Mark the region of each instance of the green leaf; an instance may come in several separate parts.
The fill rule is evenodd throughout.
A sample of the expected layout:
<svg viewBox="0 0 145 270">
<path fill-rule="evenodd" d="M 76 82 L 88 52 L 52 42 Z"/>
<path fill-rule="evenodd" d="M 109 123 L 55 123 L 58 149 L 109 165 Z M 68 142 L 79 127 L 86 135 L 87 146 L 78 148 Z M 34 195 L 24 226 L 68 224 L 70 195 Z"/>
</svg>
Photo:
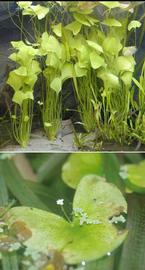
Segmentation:
<svg viewBox="0 0 145 270">
<path fill-rule="evenodd" d="M 78 185 L 77 190 L 74 197 L 73 205 L 73 209 L 76 208 L 81 208 L 85 212 L 88 214 L 89 218 L 93 219 L 97 219 L 102 222 L 108 222 L 109 218 L 117 215 L 117 216 L 122 212 L 126 213 L 127 211 L 127 204 L 122 194 L 118 188 L 113 184 L 110 184 L 105 181 L 104 178 L 101 178 L 96 175 L 89 175 L 89 174 L 83 177 Z"/>
<path fill-rule="evenodd" d="M 73 13 L 73 16 L 75 20 L 81 24 L 85 25 L 86 26 L 91 26 L 91 23 L 88 21 L 87 16 L 87 15 L 75 13 Z"/>
<path fill-rule="evenodd" d="M 21 87 L 22 87 L 24 82 L 23 81 L 23 77 L 21 77 L 18 75 L 13 71 L 12 70 L 9 74 L 8 81 L 7 79 L 7 84 L 11 86 L 15 91 L 19 91 Z"/>
<path fill-rule="evenodd" d="M 37 16 L 38 20 L 42 20 L 47 15 L 49 11 L 49 9 L 50 8 L 39 5 L 31 5 L 27 7 L 25 9 L 24 7 L 23 14 L 24 15 L 28 15 Z"/>
<path fill-rule="evenodd" d="M 56 250 L 61 251 L 65 261 L 68 264 L 77 264 L 83 261 L 89 261 L 101 258 L 109 252 L 111 252 L 122 243 L 126 236 L 126 231 L 119 231 L 109 220 L 110 216 L 117 215 L 124 211 L 125 213 L 127 207 L 126 202 L 121 193 L 116 187 L 99 179 L 95 176 L 88 176 L 87 179 L 82 179 L 75 194 L 73 205 L 73 219 L 70 223 L 58 216 L 45 211 L 39 210 L 34 208 L 22 207 L 15 207 L 9 211 L 10 217 L 9 221 L 12 223 L 18 220 L 21 220 L 25 222 L 32 232 L 32 237 L 25 242 L 26 250 L 30 252 L 30 254 L 36 252 L 43 252 L 47 254 L 49 250 Z M 84 219 L 83 225 L 81 222 L 82 218 Z M 100 222 L 95 222 L 100 218 Z M 88 204 L 86 199 L 86 198 L 88 199 Z"/>
<path fill-rule="evenodd" d="M 87 44 L 92 48 L 96 50 L 98 52 L 99 52 L 103 53 L 103 49 L 102 48 L 98 43 L 88 40 L 86 40 Z"/>
<path fill-rule="evenodd" d="M 60 22 L 59 24 L 52 26 L 52 29 L 55 34 L 59 37 L 62 37 L 62 25 Z"/>
<path fill-rule="evenodd" d="M 99 1 L 99 3 L 100 3 L 110 9 L 116 8 L 121 6 L 120 5 L 119 1 Z"/>
<path fill-rule="evenodd" d="M 7 186 L 7 187 L 13 195 L 21 204 L 27 206 L 40 208 L 45 210 L 49 210 L 48 209 L 45 204 L 44 205 L 41 201 L 33 192 L 27 185 L 25 182 L 27 180 L 24 180 L 14 164 L 13 161 L 5 159 L 2 163 L 2 167 L 1 165 L 2 171 L 2 176 Z"/>
<path fill-rule="evenodd" d="M 67 29 L 73 32 L 74 35 L 76 35 L 81 31 L 82 25 L 82 24 L 77 21 L 75 21 L 71 23 L 66 26 L 66 30 Z"/>
<path fill-rule="evenodd" d="M 132 79 L 134 83 L 135 83 L 139 90 L 140 89 L 144 94 L 144 89 L 140 83 L 133 77 Z"/>
<path fill-rule="evenodd" d="M 132 72 L 131 72 L 127 71 L 129 72 L 124 72 L 120 77 L 122 81 L 123 81 L 126 86 L 131 86 L 132 80 L 132 76 L 133 76 Z"/>
<path fill-rule="evenodd" d="M 30 1 L 19 1 L 18 3 L 17 1 L 17 5 L 22 9 L 26 9 L 29 8 L 32 4 L 34 2 Z"/>
<path fill-rule="evenodd" d="M 49 66 L 54 67 L 52 68 L 58 69 L 59 67 L 60 61 L 55 53 L 48 53 L 46 60 L 46 65 Z"/>
<path fill-rule="evenodd" d="M 91 66 L 93 69 L 98 69 L 100 67 L 105 65 L 104 59 L 95 52 L 93 52 L 90 54 L 90 58 Z"/>
<path fill-rule="evenodd" d="M 79 63 L 76 63 L 74 66 L 76 77 L 82 77 L 87 75 L 87 69 L 83 68 L 82 69 L 79 65 Z"/>
<path fill-rule="evenodd" d="M 57 78 L 54 78 L 50 85 L 50 86 L 57 94 L 61 91 L 62 85 L 62 81 L 60 77 L 55 77 Z"/>
<path fill-rule="evenodd" d="M 122 71 L 133 72 L 134 70 L 135 65 L 135 61 L 133 57 L 131 56 L 119 56 L 117 59 L 117 63 L 116 63 L 118 71 Z"/>
<path fill-rule="evenodd" d="M 104 171 L 105 177 L 106 178 L 108 182 L 112 182 L 113 183 L 120 189 L 122 188 L 122 180 L 121 180 L 119 175 L 120 167 L 120 163 L 118 157 L 113 153 L 103 153 L 103 157 L 102 158 L 104 167 Z"/>
<path fill-rule="evenodd" d="M 24 77 L 27 76 L 27 71 L 26 67 L 22 66 L 20 67 L 19 68 L 14 70 L 14 72 L 16 75 Z"/>
<path fill-rule="evenodd" d="M 121 27 L 122 25 L 119 21 L 113 18 L 109 18 L 107 19 L 106 19 L 101 23 L 110 27 Z"/>
<path fill-rule="evenodd" d="M 109 37 L 105 38 L 105 39 L 103 43 L 103 47 L 105 51 L 109 54 L 114 55 L 118 55 L 118 54 L 122 48 L 122 44 L 120 43 L 119 39 L 118 39 L 114 37 Z"/>
<path fill-rule="evenodd" d="M 110 72 L 111 71 L 102 70 L 98 72 L 97 75 L 97 76 L 103 80 L 104 81 L 104 85 L 106 85 L 106 87 L 112 87 L 116 88 L 119 87 L 120 83 L 119 85 L 119 78 L 115 75 Z"/>
<path fill-rule="evenodd" d="M 145 177 L 144 179 L 145 171 L 145 161 L 141 161 L 140 163 L 136 164 L 128 164 L 121 167 L 120 175 L 124 180 L 127 187 L 133 191 L 137 192 L 138 193 L 145 193 Z"/>
<path fill-rule="evenodd" d="M 20 105 L 21 107 L 23 102 L 23 101 L 27 99 L 29 99 L 33 100 L 34 99 L 33 92 L 29 91 L 25 93 L 21 91 L 16 91 L 13 96 L 13 97 L 12 101 Z"/>
<path fill-rule="evenodd" d="M 62 80 L 63 82 L 68 79 L 71 78 L 73 78 L 75 75 L 74 67 L 73 64 L 69 63 L 65 63 L 62 68 L 61 75 Z"/>
<path fill-rule="evenodd" d="M 8 203 L 8 192 L 7 187 L 1 172 L 1 161 L 0 164 L 0 188 L 1 186 L 0 191 L 0 206 L 6 206 Z"/>
<path fill-rule="evenodd" d="M 71 154 L 68 159 L 64 164 L 62 168 L 62 178 L 66 184 L 73 188 L 76 188 L 82 177 L 88 174 L 96 174 L 102 176 L 103 174 L 103 168 L 102 164 L 103 164 L 101 155 L 100 154 L 86 153 L 85 155 L 81 153 L 76 154 Z"/>
<path fill-rule="evenodd" d="M 131 31 L 133 29 L 140 28 L 142 24 L 138 21 L 137 20 L 133 20 L 129 23 L 128 28 L 128 30 Z"/>
<path fill-rule="evenodd" d="M 47 32 L 44 32 L 42 36 L 41 43 L 42 54 L 43 52 L 46 56 L 48 52 L 49 52 L 53 53 L 52 52 L 56 53 L 56 54 L 60 60 L 61 58 L 61 46 L 57 39 L 53 36 L 51 35 L 49 36 Z"/>
</svg>

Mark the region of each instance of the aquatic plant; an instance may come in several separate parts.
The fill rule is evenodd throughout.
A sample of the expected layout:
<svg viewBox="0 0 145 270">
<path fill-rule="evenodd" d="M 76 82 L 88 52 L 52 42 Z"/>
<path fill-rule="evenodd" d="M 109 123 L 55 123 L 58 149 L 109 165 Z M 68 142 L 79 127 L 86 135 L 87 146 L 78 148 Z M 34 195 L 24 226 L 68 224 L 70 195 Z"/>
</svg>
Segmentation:
<svg viewBox="0 0 145 270">
<path fill-rule="evenodd" d="M 12 100 L 13 104 L 13 108 L 10 108 L 10 113 L 12 124 L 12 129 L 15 140 L 23 147 L 26 147 L 29 141 L 31 131 L 33 115 L 34 86 L 37 80 L 38 76 L 41 71 L 38 61 L 36 59 L 39 53 L 38 50 L 29 45 L 26 44 L 22 41 L 11 42 L 15 52 L 8 57 L 17 64 L 17 68 L 11 71 L 8 78 L 7 83 L 11 86 L 14 91 L 14 94 Z"/>
</svg>

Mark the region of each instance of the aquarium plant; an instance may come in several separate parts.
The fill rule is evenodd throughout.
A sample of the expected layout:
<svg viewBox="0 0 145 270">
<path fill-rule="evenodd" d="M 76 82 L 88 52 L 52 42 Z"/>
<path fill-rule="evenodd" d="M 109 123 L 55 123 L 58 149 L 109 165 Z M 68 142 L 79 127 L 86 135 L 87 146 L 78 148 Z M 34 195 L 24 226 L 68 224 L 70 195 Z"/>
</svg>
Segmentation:
<svg viewBox="0 0 145 270">
<path fill-rule="evenodd" d="M 23 147 L 26 147 L 29 141 L 31 131 L 33 115 L 34 86 L 41 71 L 38 61 L 36 59 L 39 53 L 38 50 L 29 45 L 26 44 L 22 41 L 11 42 L 15 52 L 8 57 L 13 61 L 14 61 L 17 67 L 10 72 L 7 82 L 7 84 L 11 86 L 14 92 L 12 100 L 13 104 L 10 110 L 10 115 L 12 123 L 12 129 L 15 140 Z"/>
</svg>

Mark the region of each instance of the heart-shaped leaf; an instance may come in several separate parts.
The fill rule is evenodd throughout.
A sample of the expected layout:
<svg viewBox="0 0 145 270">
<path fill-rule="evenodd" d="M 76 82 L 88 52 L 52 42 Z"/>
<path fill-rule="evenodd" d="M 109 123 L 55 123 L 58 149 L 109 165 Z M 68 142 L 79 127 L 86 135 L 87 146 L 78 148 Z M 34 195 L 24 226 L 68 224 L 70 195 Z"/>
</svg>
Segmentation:
<svg viewBox="0 0 145 270">
<path fill-rule="evenodd" d="M 95 52 L 95 51 L 91 53 L 90 56 L 91 67 L 94 69 L 98 69 L 100 67 L 105 65 L 104 59 L 100 56 Z"/>
<path fill-rule="evenodd" d="M 98 43 L 88 40 L 87 39 L 87 44 L 92 48 L 96 50 L 98 52 L 99 52 L 103 53 L 103 49 Z"/>
<path fill-rule="evenodd" d="M 66 26 L 66 30 L 67 29 L 73 32 L 74 35 L 76 35 L 81 31 L 82 25 L 82 24 L 77 21 L 75 21 L 71 23 Z"/>
<path fill-rule="evenodd" d="M 111 87 L 116 88 L 114 87 L 119 87 L 119 78 L 115 75 L 110 72 L 111 71 L 104 70 L 102 70 L 98 72 L 97 75 L 97 76 L 103 80 L 104 84 L 104 86 L 105 84 L 107 89 L 107 87 Z"/>
<path fill-rule="evenodd" d="M 25 241 L 25 245 L 28 253 L 41 252 L 48 254 L 48 250 L 57 250 L 63 254 L 66 264 L 76 264 L 82 261 L 88 261 L 97 259 L 105 255 L 109 252 L 111 252 L 122 243 L 126 236 L 126 231 L 119 231 L 110 220 L 115 214 L 120 215 L 121 212 L 126 212 L 127 207 L 126 202 L 121 193 L 115 186 L 99 179 L 97 176 L 91 175 L 86 178 L 82 179 L 75 194 L 73 205 L 73 218 L 71 222 L 67 222 L 62 218 L 46 211 L 25 207 L 15 207 L 9 211 L 10 216 L 8 222 L 13 223 L 18 220 L 24 222 L 29 229 L 32 231 L 32 237 Z"/>
<path fill-rule="evenodd" d="M 120 43 L 119 39 L 118 39 L 114 37 L 106 37 L 103 43 L 103 47 L 106 52 L 112 55 L 118 55 L 118 54 L 122 48 L 122 44 Z"/>
<path fill-rule="evenodd" d="M 136 164 L 128 164 L 121 167 L 120 175 L 124 180 L 127 187 L 133 191 L 137 192 L 138 193 L 145 193 L 145 176 L 144 178 L 145 172 L 145 161 L 141 161 L 140 163 Z"/>
<path fill-rule="evenodd" d="M 61 77 L 63 82 L 68 79 L 71 78 L 73 78 L 75 74 L 74 68 L 73 64 L 69 63 L 65 63 L 62 68 L 61 75 Z"/>
<path fill-rule="evenodd" d="M 24 100 L 29 99 L 33 100 L 34 96 L 33 98 L 33 92 L 29 91 L 28 91 L 25 93 L 24 93 L 21 91 L 16 91 L 14 95 L 12 100 L 14 100 L 12 101 L 20 105 L 21 106 Z"/>
<path fill-rule="evenodd" d="M 131 84 L 133 76 L 132 72 L 127 71 L 129 72 L 125 72 L 120 76 L 122 77 L 120 77 L 122 81 L 123 81 L 126 86 L 131 86 Z"/>
<path fill-rule="evenodd" d="M 62 37 L 62 25 L 60 22 L 59 24 L 52 26 L 53 31 L 58 37 Z"/>
<path fill-rule="evenodd" d="M 60 77 L 55 77 L 57 78 L 54 78 L 50 85 L 50 86 L 57 94 L 61 91 L 62 85 L 62 81 Z"/>
<path fill-rule="evenodd" d="M 128 71 L 133 72 L 134 70 L 135 65 L 135 61 L 133 57 L 134 56 L 119 56 L 117 59 L 117 67 L 119 71 Z"/>
</svg>

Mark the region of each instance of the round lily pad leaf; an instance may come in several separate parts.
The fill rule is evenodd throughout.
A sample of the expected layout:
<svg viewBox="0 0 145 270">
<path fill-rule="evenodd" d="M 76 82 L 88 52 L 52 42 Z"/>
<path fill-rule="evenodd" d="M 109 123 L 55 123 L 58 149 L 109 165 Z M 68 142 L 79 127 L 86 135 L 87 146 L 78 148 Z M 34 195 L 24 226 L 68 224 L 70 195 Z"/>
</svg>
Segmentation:
<svg viewBox="0 0 145 270">
<path fill-rule="evenodd" d="M 116 215 L 118 215 L 122 212 L 126 213 L 127 211 L 127 205 L 125 200 L 123 197 L 121 192 L 114 184 L 106 182 L 105 179 L 95 175 L 85 175 L 87 176 L 83 177 L 77 188 L 76 192 L 74 197 L 73 208 L 78 208 L 78 207 L 83 209 L 83 211 L 87 213 L 91 219 L 96 219 L 101 222 L 105 221 L 107 223 L 108 219 Z M 91 209 L 90 207 L 91 204 Z"/>
<path fill-rule="evenodd" d="M 61 217 L 45 211 L 27 207 L 18 207 L 12 208 L 9 212 L 9 220 L 10 224 L 19 221 L 24 222 L 28 228 L 32 233 L 30 238 L 25 241 L 26 252 L 30 254 L 41 252 L 48 254 L 50 250 L 56 250 L 60 252 L 64 258 L 65 262 L 68 264 L 77 264 L 83 261 L 89 261 L 101 258 L 109 252 L 111 252 L 121 244 L 127 235 L 127 231 L 119 231 L 114 224 L 109 221 L 108 217 L 116 214 L 114 207 L 118 208 L 118 214 L 125 209 L 126 211 L 126 204 L 125 200 L 118 189 L 114 186 L 99 179 L 93 176 L 89 176 L 88 178 L 81 181 L 76 192 L 73 205 L 73 216 L 72 221 L 68 222 Z M 89 199 L 91 198 L 90 193 L 94 192 L 92 188 L 95 190 L 95 196 L 98 198 L 97 202 Z M 99 207 L 94 207 L 94 204 L 100 204 L 103 200 L 106 204 Z M 87 208 L 83 203 L 85 198 L 89 198 Z M 101 189 L 107 191 L 106 195 L 101 193 Z M 100 220 L 100 222 L 96 222 L 97 216 Z M 80 223 L 82 218 L 84 218 L 84 222 Z M 84 194 L 82 195 L 83 187 L 84 189 Z M 97 213 L 93 213 L 96 208 Z M 83 195 L 84 199 L 81 199 Z M 75 208 L 77 206 L 79 210 Z M 109 209 L 112 208 L 112 211 Z M 107 199 L 103 197 L 107 197 Z"/>
<path fill-rule="evenodd" d="M 145 193 L 145 161 L 141 161 L 140 163 L 136 164 L 131 164 L 125 165 L 121 167 L 120 175 L 124 180 L 127 187 L 131 190 L 138 193 Z"/>
<path fill-rule="evenodd" d="M 96 174 L 102 176 L 104 171 L 103 168 L 103 163 L 102 158 L 100 154 L 86 153 L 85 155 L 81 153 L 76 154 L 71 154 L 68 159 L 63 166 L 62 171 L 62 178 L 66 184 L 73 188 L 76 188 L 82 177 L 86 175 L 87 174 Z"/>
</svg>

